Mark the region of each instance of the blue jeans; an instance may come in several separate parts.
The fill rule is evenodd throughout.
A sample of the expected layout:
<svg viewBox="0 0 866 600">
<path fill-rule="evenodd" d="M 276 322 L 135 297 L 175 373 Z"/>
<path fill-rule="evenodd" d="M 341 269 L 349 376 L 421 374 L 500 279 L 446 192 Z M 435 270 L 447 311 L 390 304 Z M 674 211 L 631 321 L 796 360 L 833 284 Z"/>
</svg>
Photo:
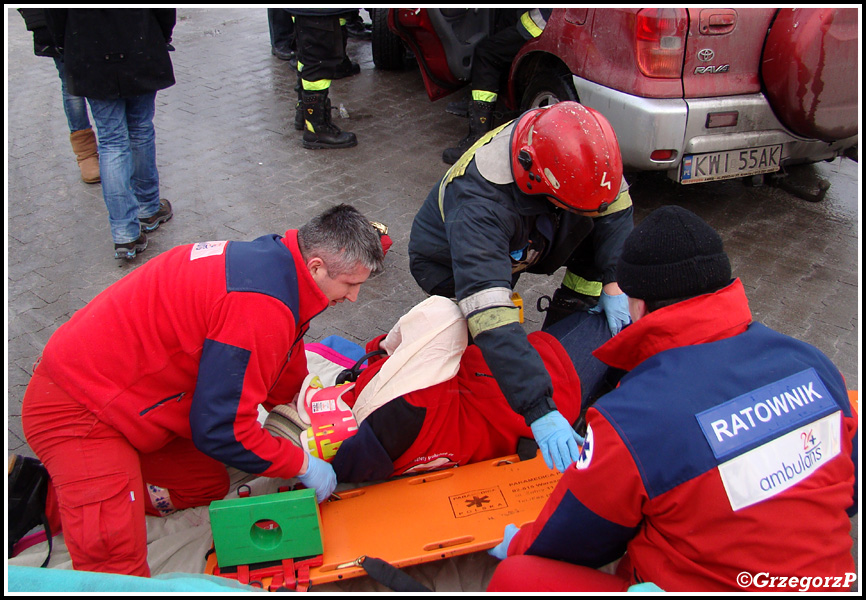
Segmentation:
<svg viewBox="0 0 866 600">
<path fill-rule="evenodd" d="M 72 95 L 68 92 L 66 83 L 64 62 L 60 59 L 54 58 L 55 65 L 61 80 L 61 88 L 64 111 L 67 119 L 70 132 L 85 130 L 91 128 L 91 124 L 88 117 L 86 101 L 85 98 Z"/>
<path fill-rule="evenodd" d="M 159 211 L 159 180 L 156 163 L 155 131 L 153 124 L 156 92 L 149 94 L 112 100 L 87 99 L 97 130 L 100 170 L 104 202 L 108 210 L 112 237 L 115 244 L 128 243 L 137 240 L 140 234 L 140 218 L 150 217 Z"/>
<path fill-rule="evenodd" d="M 592 355 L 593 351 L 611 338 L 610 330 L 604 313 L 590 314 L 581 310 L 563 318 L 547 328 L 545 332 L 557 338 L 571 358 L 581 382 L 582 406 L 585 406 L 587 401 L 591 396 L 595 396 L 603 382 L 608 367 Z"/>
</svg>

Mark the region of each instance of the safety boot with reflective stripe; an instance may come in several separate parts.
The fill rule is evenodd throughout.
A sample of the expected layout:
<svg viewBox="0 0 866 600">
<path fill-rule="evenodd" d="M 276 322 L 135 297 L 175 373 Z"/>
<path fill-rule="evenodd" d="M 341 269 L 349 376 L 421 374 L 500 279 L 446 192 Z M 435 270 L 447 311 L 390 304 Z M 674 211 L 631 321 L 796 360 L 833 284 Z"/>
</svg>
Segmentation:
<svg viewBox="0 0 866 600">
<path fill-rule="evenodd" d="M 457 146 L 446 149 L 443 153 L 443 161 L 447 164 L 454 164 L 472 145 L 492 128 L 492 118 L 496 102 L 490 102 L 473 100 L 469 102 L 469 125 L 470 127 L 468 135 L 458 142 Z"/>
<path fill-rule="evenodd" d="M 344 132 L 331 122 L 331 106 L 327 89 L 323 91 L 316 91 L 302 90 L 302 107 L 304 115 L 305 127 L 303 138 L 303 147 L 310 149 L 351 148 L 357 145 L 357 139 L 354 133 Z"/>
</svg>

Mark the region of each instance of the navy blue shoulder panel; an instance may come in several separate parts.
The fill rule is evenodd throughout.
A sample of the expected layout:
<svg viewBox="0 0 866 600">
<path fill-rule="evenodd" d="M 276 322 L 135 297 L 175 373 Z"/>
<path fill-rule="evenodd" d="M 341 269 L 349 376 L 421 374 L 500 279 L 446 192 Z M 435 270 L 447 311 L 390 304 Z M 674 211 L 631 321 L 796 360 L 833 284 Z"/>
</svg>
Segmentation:
<svg viewBox="0 0 866 600">
<path fill-rule="evenodd" d="M 576 498 L 570 490 L 564 494 L 562 499 L 526 552 L 528 554 L 564 561 L 593 568 L 597 568 L 609 563 L 623 555 L 630 540 L 637 534 L 639 527 L 627 527 L 608 520 L 594 513 Z"/>
<path fill-rule="evenodd" d="M 235 437 L 234 428 L 243 389 L 244 378 L 251 354 L 248 350 L 208 339 L 204 341 L 197 382 L 189 416 L 192 439 L 196 448 L 212 458 L 248 473 L 262 473 L 273 464 L 248 450 Z"/>
<path fill-rule="evenodd" d="M 753 391 L 809 369 L 814 369 L 838 406 L 847 416 L 850 412 L 844 381 L 833 363 L 814 347 L 755 323 L 742 334 L 715 342 L 667 350 L 647 359 L 622 379 L 619 388 L 601 398 L 594 406 L 614 427 L 632 455 L 651 499 L 714 468 L 725 460 L 716 458 L 696 415 Z"/>
<path fill-rule="evenodd" d="M 232 242 L 228 244 L 226 255 L 226 270 L 227 292 L 256 292 L 276 298 L 289 308 L 297 321 L 299 313 L 298 280 L 293 256 L 281 240 L 281 235 L 270 234 L 249 242 Z"/>
</svg>

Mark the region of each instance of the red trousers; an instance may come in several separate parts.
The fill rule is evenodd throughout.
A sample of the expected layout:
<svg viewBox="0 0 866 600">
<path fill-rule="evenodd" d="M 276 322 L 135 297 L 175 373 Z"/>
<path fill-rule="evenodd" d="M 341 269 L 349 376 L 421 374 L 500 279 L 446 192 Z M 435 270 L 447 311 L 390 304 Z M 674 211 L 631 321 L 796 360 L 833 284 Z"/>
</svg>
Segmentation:
<svg viewBox="0 0 866 600">
<path fill-rule="evenodd" d="M 531 555 L 515 555 L 504 559 L 496 569 L 487 587 L 487 592 L 626 592 L 630 586 L 630 581 L 624 577 L 605 573 L 591 568 Z M 622 569 L 617 569 L 618 575 Z"/>
<path fill-rule="evenodd" d="M 206 505 L 225 496 L 229 488 L 229 477 L 224 465 L 198 451 L 189 439 L 177 438 L 156 452 L 142 453 L 135 449 L 120 432 L 99 420 L 96 415 L 71 398 L 37 368 L 24 395 L 22 414 L 23 430 L 30 447 L 45 466 L 51 478 L 46 512 L 54 534 L 61 526 L 74 568 L 78 570 L 149 576 L 145 514 L 159 516 L 173 510 Z"/>
</svg>

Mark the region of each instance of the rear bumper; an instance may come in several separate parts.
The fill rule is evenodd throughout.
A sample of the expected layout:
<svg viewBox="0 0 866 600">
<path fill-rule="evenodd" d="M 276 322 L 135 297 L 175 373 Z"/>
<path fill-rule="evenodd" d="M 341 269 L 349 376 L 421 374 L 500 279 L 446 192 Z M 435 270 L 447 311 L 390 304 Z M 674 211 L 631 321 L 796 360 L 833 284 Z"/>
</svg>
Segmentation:
<svg viewBox="0 0 866 600">
<path fill-rule="evenodd" d="M 606 116 L 616 131 L 626 170 L 678 171 L 683 156 L 688 155 L 782 144 L 782 164 L 828 160 L 837 156 L 845 149 L 857 144 L 857 136 L 831 143 L 799 137 L 791 132 L 777 119 L 763 94 L 691 99 L 659 99 L 634 96 L 573 76 L 574 85 L 581 103 L 597 110 Z M 740 115 L 736 126 L 722 128 L 706 128 L 707 116 L 711 113 L 735 111 Z M 649 157 L 655 150 L 674 150 L 671 160 L 654 160 Z"/>
</svg>

